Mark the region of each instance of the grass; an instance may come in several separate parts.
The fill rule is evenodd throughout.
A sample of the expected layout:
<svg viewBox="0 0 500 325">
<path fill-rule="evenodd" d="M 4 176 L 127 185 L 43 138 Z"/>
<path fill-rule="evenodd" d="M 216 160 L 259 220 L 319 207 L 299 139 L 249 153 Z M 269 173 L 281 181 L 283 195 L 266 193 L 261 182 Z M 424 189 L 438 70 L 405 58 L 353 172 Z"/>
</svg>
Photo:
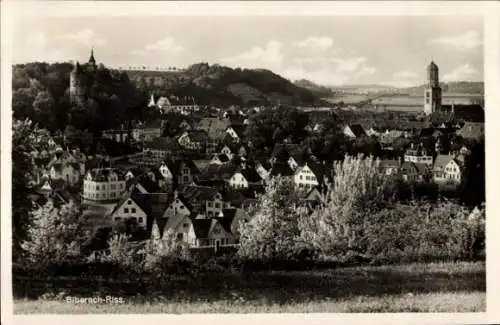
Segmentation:
<svg viewBox="0 0 500 325">
<path fill-rule="evenodd" d="M 485 265 L 481 262 L 475 263 L 447 263 L 415 264 L 394 266 L 358 267 L 311 271 L 281 271 L 257 272 L 246 274 L 218 274 L 206 275 L 191 279 L 181 279 L 170 281 L 164 286 L 139 286 L 135 288 L 112 290 L 101 288 L 97 291 L 90 285 L 86 287 L 90 292 L 78 293 L 73 289 L 52 298 L 31 300 L 18 296 L 14 302 L 14 311 L 18 314 L 43 313 L 240 313 L 292 313 L 315 312 L 476 312 L 485 311 L 486 305 Z M 123 297 L 125 304 L 74 304 L 65 302 L 65 295 L 92 297 L 109 295 Z"/>
</svg>

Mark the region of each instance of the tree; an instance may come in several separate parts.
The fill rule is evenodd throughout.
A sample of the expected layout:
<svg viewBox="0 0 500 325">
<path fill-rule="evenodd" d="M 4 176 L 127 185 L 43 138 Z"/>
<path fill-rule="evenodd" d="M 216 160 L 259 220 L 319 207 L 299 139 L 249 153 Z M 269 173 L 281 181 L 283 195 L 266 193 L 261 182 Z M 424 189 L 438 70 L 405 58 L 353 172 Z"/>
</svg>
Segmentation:
<svg viewBox="0 0 500 325">
<path fill-rule="evenodd" d="M 372 157 L 364 158 L 347 156 L 343 162 L 334 163 L 334 175 L 333 184 L 329 187 L 326 197 L 326 203 L 311 215 L 300 220 L 301 237 L 303 241 L 310 244 L 311 248 L 324 254 L 336 256 L 344 254 L 349 251 L 356 252 L 363 252 L 366 244 L 363 234 L 363 227 L 366 220 L 371 216 L 389 203 L 393 194 L 389 192 L 393 180 L 379 170 L 379 161 Z"/>
<path fill-rule="evenodd" d="M 81 255 L 81 247 L 86 239 L 86 235 L 81 220 L 81 210 L 73 203 L 66 204 L 58 208 L 54 207 L 53 203 L 49 200 L 46 205 L 33 212 L 33 222 L 28 231 L 28 239 L 21 244 L 26 253 L 26 261 L 31 267 L 43 270 L 52 265 L 61 265 L 62 263 L 78 261 Z"/>
<path fill-rule="evenodd" d="M 34 169 L 33 159 L 29 153 L 34 149 L 33 136 L 36 130 L 31 121 L 27 120 L 23 121 L 17 121 L 15 120 L 13 124 L 12 147 L 12 225 L 13 259 L 22 258 L 22 253 L 21 242 L 27 239 L 27 232 L 31 224 L 32 216 L 31 218 L 32 202 L 29 195 L 34 191 L 29 185 L 30 177 Z"/>
<path fill-rule="evenodd" d="M 259 197 L 258 202 L 253 209 L 249 211 L 250 221 L 240 227 L 240 246 L 238 254 L 241 258 L 266 262 L 271 262 L 277 260 L 285 260 L 293 258 L 297 254 L 300 249 L 298 221 L 302 212 L 298 208 L 297 204 L 299 197 L 292 184 L 284 179 L 280 178 L 272 178 L 266 187 L 265 193 Z"/>
</svg>

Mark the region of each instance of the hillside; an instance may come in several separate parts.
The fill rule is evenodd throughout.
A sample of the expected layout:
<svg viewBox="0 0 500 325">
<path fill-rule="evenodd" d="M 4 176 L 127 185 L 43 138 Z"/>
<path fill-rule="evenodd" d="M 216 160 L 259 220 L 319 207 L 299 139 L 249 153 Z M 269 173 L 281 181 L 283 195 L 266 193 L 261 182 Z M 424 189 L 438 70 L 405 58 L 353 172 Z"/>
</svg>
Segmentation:
<svg viewBox="0 0 500 325">
<path fill-rule="evenodd" d="M 322 97 L 327 97 L 332 96 L 334 92 L 331 88 L 319 85 L 309 80 L 305 79 L 301 79 L 294 82 L 295 85 L 303 88 L 308 89 L 314 93 L 316 95 Z"/>
<path fill-rule="evenodd" d="M 462 81 L 456 82 L 440 83 L 443 93 L 464 94 L 471 94 L 484 95 L 484 82 L 477 82 Z M 414 96 L 419 96 L 423 94 L 425 85 L 421 85 L 413 87 L 405 88 L 400 89 L 400 92 Z"/>
<path fill-rule="evenodd" d="M 260 69 L 235 69 L 218 65 L 210 65 L 206 63 L 199 63 L 190 66 L 185 70 L 177 73 L 155 71 L 127 72 L 131 80 L 135 82 L 138 88 L 146 93 L 153 93 L 157 96 L 175 95 L 180 97 L 191 96 L 195 98 L 200 105 L 208 105 L 227 106 L 237 104 L 244 106 L 278 104 L 276 103 L 295 105 L 313 105 L 322 103 L 318 94 L 308 89 L 296 85 L 284 78 L 268 70 Z"/>
</svg>

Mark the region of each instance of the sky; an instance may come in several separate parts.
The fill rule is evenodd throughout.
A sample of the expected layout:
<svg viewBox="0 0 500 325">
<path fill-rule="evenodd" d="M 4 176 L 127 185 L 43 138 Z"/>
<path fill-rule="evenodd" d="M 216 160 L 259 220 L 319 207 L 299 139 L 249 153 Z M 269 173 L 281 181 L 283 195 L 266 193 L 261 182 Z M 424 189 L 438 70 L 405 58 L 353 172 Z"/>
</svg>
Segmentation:
<svg viewBox="0 0 500 325">
<path fill-rule="evenodd" d="M 483 81 L 483 21 L 481 17 L 465 16 L 257 16 L 154 16 L 78 17 L 40 17 L 16 22 L 13 26 L 12 56 L 14 63 L 37 61 L 51 62 L 76 60 L 87 61 L 92 46 L 97 61 L 111 67 L 146 66 L 151 68 L 186 67 L 194 63 L 205 62 L 233 67 L 269 69 L 291 80 L 306 79 L 326 86 L 374 84 L 404 87 L 425 83 L 425 67 L 433 60 L 439 67 L 441 81 Z"/>
</svg>

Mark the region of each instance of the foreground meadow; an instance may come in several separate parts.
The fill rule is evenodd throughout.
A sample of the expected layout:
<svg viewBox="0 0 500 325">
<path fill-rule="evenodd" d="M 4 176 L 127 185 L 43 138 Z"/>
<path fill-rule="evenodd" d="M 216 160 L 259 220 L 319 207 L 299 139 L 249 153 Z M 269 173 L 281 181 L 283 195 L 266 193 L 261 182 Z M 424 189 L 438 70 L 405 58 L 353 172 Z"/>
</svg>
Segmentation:
<svg viewBox="0 0 500 325">
<path fill-rule="evenodd" d="M 484 262 L 437 263 L 381 266 L 369 266 L 307 271 L 272 271 L 245 273 L 215 274 L 200 275 L 195 278 L 179 278 L 160 285 L 129 284 L 125 287 L 121 286 L 99 286 L 88 281 L 83 285 L 79 286 L 72 284 L 33 299 L 20 289 L 15 290 L 14 310 L 15 314 L 49 313 L 76 314 L 99 313 L 277 313 L 332 312 L 480 312 L 486 310 L 486 283 Z M 108 295 L 123 298 L 124 304 L 77 304 L 66 302 L 67 296 L 94 297 L 104 297 Z"/>
</svg>

